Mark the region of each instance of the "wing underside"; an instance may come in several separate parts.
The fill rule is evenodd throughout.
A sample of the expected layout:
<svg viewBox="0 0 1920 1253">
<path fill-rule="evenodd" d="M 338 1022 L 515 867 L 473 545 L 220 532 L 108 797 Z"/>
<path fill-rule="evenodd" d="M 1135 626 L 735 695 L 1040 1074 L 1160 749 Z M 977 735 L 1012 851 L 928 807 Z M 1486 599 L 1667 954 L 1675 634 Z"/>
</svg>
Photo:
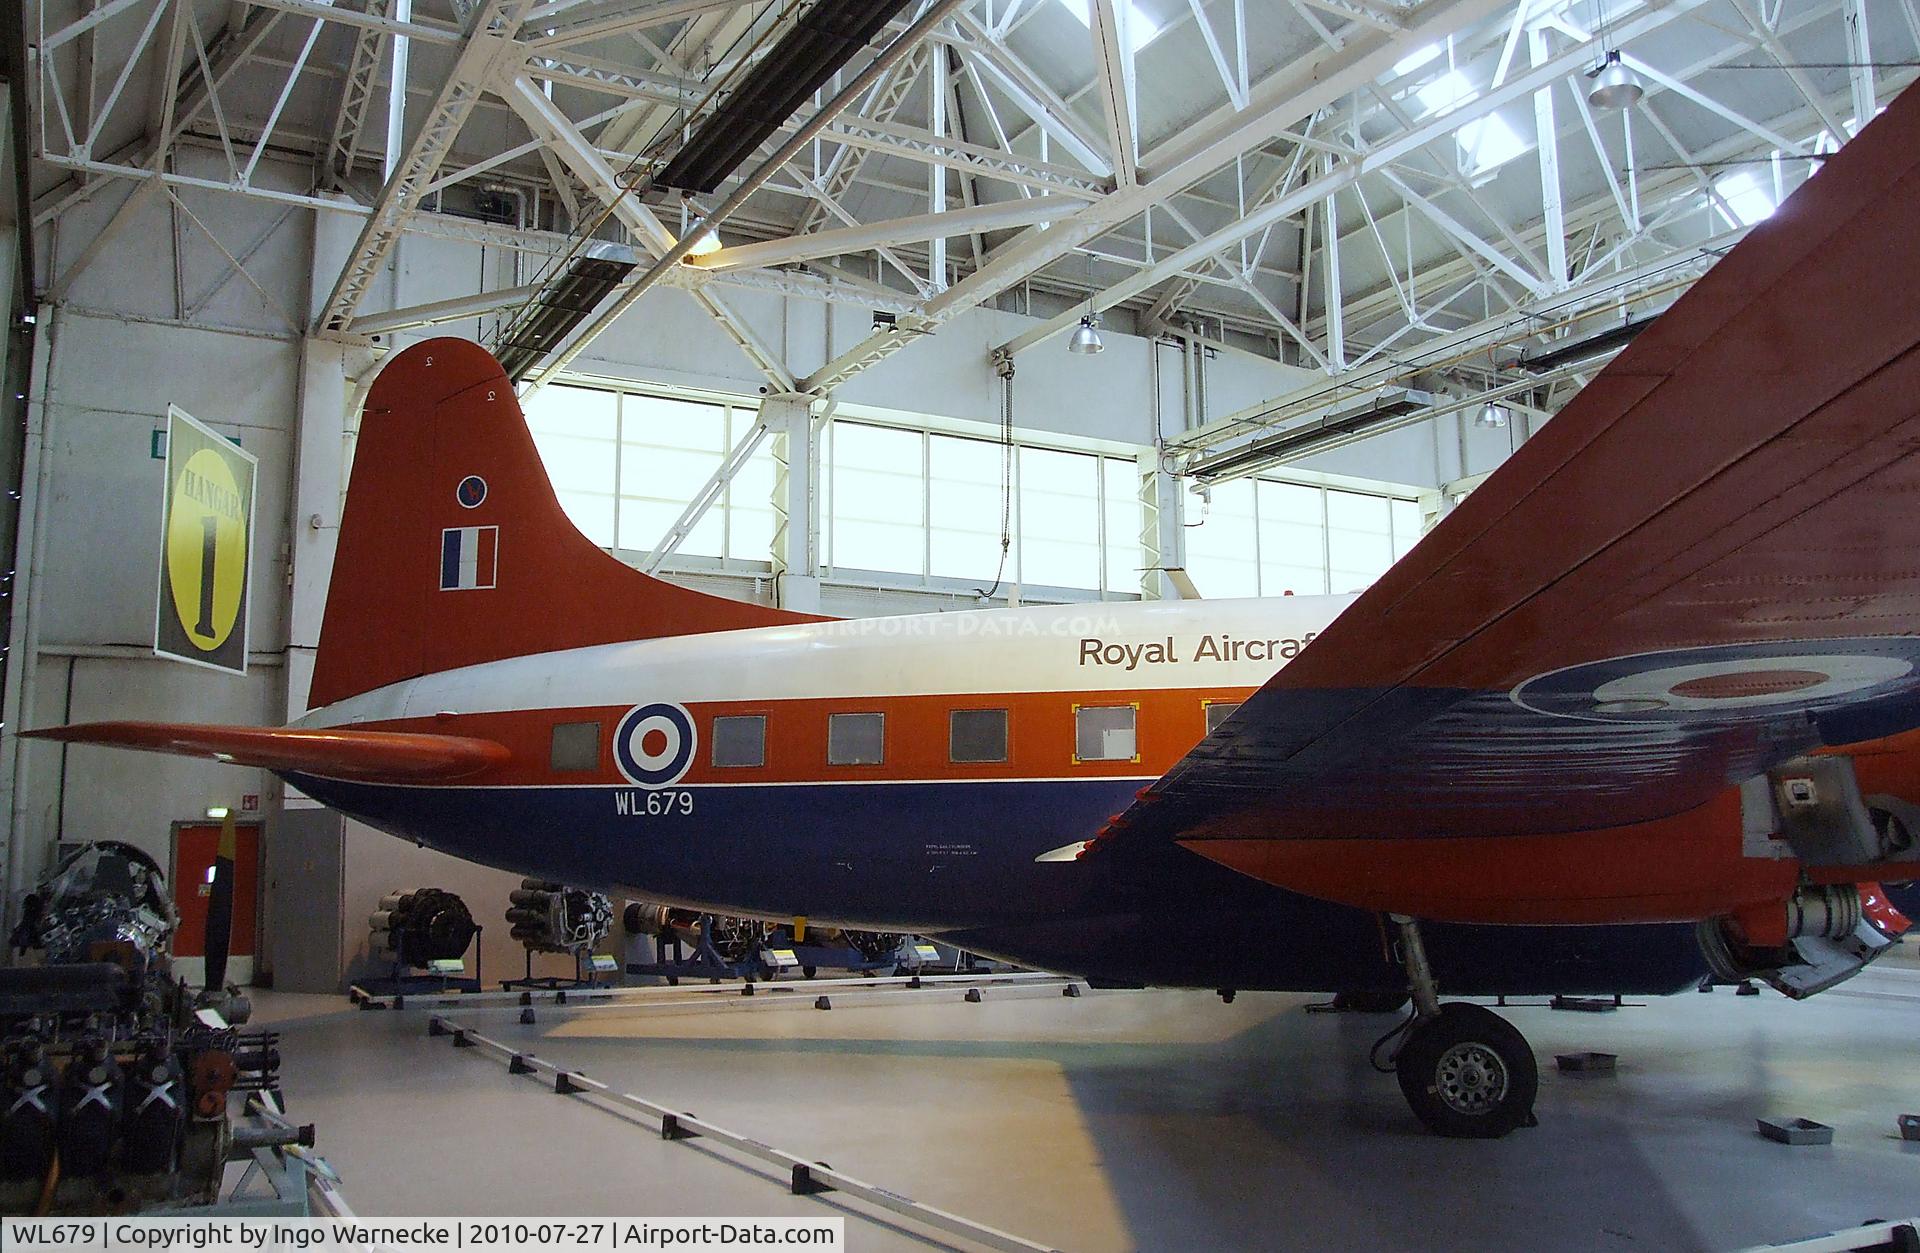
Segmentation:
<svg viewBox="0 0 1920 1253">
<path fill-rule="evenodd" d="M 1755 230 L 1413 550 L 1115 825 L 1130 838 L 1343 838 L 1553 833 L 1654 820 L 1694 808 L 1732 783 L 1810 749 L 1882 737 L 1920 725 L 1920 347 L 1920 93 L 1907 92 Z"/>
<path fill-rule="evenodd" d="M 28 737 L 162 753 L 360 782 L 409 784 L 469 778 L 505 762 L 510 754 L 504 746 L 491 740 L 420 733 L 368 731 L 349 728 L 319 729 L 273 728 L 124 721 L 80 724 L 25 733 Z"/>
</svg>

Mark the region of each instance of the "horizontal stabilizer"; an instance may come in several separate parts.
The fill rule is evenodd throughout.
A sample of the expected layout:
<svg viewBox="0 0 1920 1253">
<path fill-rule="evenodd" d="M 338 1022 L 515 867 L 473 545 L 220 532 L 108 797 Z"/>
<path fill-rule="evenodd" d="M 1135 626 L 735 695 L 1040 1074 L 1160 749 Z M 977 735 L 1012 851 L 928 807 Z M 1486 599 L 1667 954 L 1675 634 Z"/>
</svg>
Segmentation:
<svg viewBox="0 0 1920 1253">
<path fill-rule="evenodd" d="M 465 778 L 506 762 L 510 755 L 505 746 L 487 739 L 419 733 L 358 730 L 350 728 L 304 729 L 120 721 L 90 723 L 26 732 L 27 737 L 187 756 L 272 770 L 364 782 L 406 783 Z"/>
</svg>

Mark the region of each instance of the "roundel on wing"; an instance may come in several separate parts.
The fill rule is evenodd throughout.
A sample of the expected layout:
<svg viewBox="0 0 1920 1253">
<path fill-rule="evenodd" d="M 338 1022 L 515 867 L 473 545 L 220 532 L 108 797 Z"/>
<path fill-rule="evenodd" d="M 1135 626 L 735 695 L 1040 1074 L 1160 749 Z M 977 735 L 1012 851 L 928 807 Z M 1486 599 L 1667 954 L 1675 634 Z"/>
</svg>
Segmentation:
<svg viewBox="0 0 1920 1253">
<path fill-rule="evenodd" d="M 646 787 L 668 786 L 682 778 L 693 760 L 697 738 L 693 720 L 684 708 L 674 703 L 656 702 L 635 707 L 622 717 L 616 730 L 613 746 L 615 762 L 622 775 L 631 782 Z"/>
<path fill-rule="evenodd" d="M 1535 677 L 1514 688 L 1512 699 L 1523 707 L 1552 716 L 1599 721 L 1639 723 L 1723 722 L 1776 717 L 1787 707 L 1811 709 L 1864 702 L 1920 686 L 1920 640 L 1909 636 L 1724 646 L 1663 651 L 1584 663 Z"/>
</svg>

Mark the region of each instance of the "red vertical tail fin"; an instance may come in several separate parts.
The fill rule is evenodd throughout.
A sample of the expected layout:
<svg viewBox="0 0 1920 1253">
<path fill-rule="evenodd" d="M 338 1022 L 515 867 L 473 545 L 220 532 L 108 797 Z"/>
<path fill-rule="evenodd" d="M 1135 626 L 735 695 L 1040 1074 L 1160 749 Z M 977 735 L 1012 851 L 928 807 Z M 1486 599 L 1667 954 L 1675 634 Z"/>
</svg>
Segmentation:
<svg viewBox="0 0 1920 1253">
<path fill-rule="evenodd" d="M 820 620 L 815 617 L 699 593 L 643 575 L 595 546 L 572 525 L 558 503 L 506 375 L 488 351 L 468 341 L 443 337 L 411 346 L 388 362 L 367 394 L 308 702 L 313 708 L 425 673 L 537 653 L 613 642 Z"/>
</svg>

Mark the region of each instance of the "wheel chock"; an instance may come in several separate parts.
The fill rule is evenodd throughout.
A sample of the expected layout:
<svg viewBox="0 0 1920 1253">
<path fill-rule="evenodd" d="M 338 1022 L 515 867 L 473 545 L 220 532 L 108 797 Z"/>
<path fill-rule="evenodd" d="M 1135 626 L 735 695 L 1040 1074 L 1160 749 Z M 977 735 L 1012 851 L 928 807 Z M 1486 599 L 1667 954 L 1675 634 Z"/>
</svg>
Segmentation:
<svg viewBox="0 0 1920 1253">
<path fill-rule="evenodd" d="M 813 1195 L 834 1190 L 831 1186 L 818 1180 L 813 1173 L 814 1165 L 831 1170 L 827 1163 L 822 1162 L 817 1164 L 797 1163 L 792 1166 L 790 1190 L 793 1195 Z"/>
<path fill-rule="evenodd" d="M 818 1010 L 830 1010 L 832 1007 L 830 999 L 827 995 L 820 995 L 815 1000 L 814 1007 Z"/>
<path fill-rule="evenodd" d="M 1077 983 L 1068 983 L 1062 990 L 1062 996 L 1070 998 L 1079 998 L 1082 994 L 1080 987 Z"/>
<path fill-rule="evenodd" d="M 969 988 L 966 993 L 964 999 L 968 1003 L 981 1003 L 984 999 L 980 988 Z"/>
<path fill-rule="evenodd" d="M 1616 1070 L 1617 1054 L 1602 1052 L 1580 1052 L 1556 1055 L 1556 1064 L 1560 1071 L 1570 1073 L 1612 1073 Z"/>
</svg>

